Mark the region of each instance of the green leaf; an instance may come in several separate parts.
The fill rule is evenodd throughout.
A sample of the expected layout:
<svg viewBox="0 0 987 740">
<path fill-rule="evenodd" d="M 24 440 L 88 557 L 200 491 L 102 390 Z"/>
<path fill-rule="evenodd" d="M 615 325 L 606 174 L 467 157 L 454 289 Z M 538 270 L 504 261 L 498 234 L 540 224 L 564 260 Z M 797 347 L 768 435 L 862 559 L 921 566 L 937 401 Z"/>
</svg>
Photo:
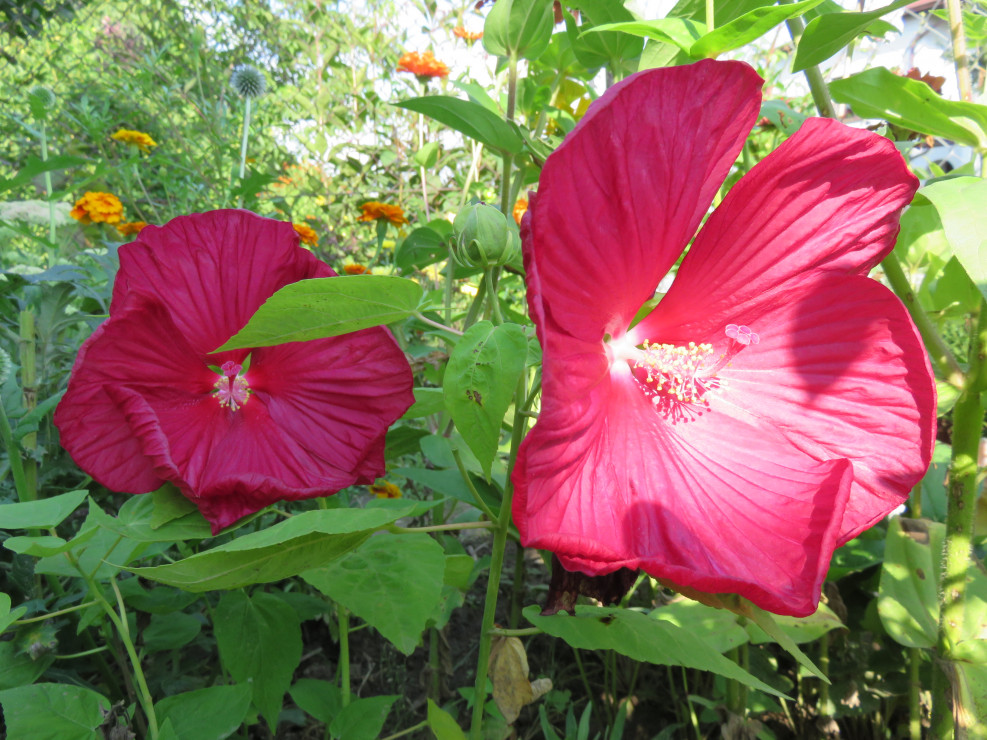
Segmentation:
<svg viewBox="0 0 987 740">
<path fill-rule="evenodd" d="M 987 299 L 987 231 L 983 226 L 983 212 L 987 204 L 987 181 L 979 178 L 961 177 L 932 183 L 920 191 L 935 207 L 941 219 L 947 240 L 953 252 L 982 295 Z"/>
<path fill-rule="evenodd" d="M 752 604 L 748 603 L 744 614 L 771 639 L 795 658 L 797 662 L 811 673 L 826 683 L 830 683 L 829 679 L 803 652 L 797 645 L 791 636 L 783 629 L 778 621 L 779 618 L 759 608 Z"/>
<path fill-rule="evenodd" d="M 706 33 L 706 24 L 683 18 L 668 17 L 660 19 L 647 21 L 628 21 L 604 24 L 587 29 L 583 33 L 595 33 L 605 31 L 619 32 L 670 43 L 688 54 L 694 43 Z"/>
<path fill-rule="evenodd" d="M 135 577 L 127 577 L 119 580 L 119 589 L 127 605 L 135 609 L 157 615 L 167 615 L 179 612 L 200 598 L 197 594 L 191 593 L 167 586 L 159 585 L 149 589 L 144 589 L 140 583 L 140 579 Z"/>
<path fill-rule="evenodd" d="M 878 596 L 878 612 L 885 630 L 897 643 L 910 647 L 931 648 L 937 644 L 939 613 L 937 574 L 939 568 L 944 525 L 931 524 L 922 520 L 906 520 L 896 516 L 890 521 L 887 534 L 884 565 L 881 574 Z"/>
<path fill-rule="evenodd" d="M 126 538 L 140 542 L 172 542 L 193 539 L 204 539 L 212 537 L 211 526 L 197 510 L 182 517 L 154 526 L 155 502 L 151 496 L 142 495 L 132 497 L 125 502 L 118 513 L 117 517 L 112 517 L 97 508 L 92 509 L 93 518 L 100 526 Z"/>
<path fill-rule="evenodd" d="M 409 270 L 415 268 L 421 268 L 445 259 L 449 256 L 449 250 L 445 236 L 430 227 L 419 227 L 409 233 L 398 248 L 395 257 L 395 264 L 403 270 Z"/>
<path fill-rule="evenodd" d="M 150 653 L 177 649 L 187 645 L 201 633 L 202 623 L 197 616 L 181 612 L 171 614 L 163 615 L 152 615 L 149 626 L 141 631 L 141 636 L 145 649 Z"/>
<path fill-rule="evenodd" d="M 327 681 L 315 679 L 304 678 L 298 680 L 289 691 L 292 700 L 304 711 L 324 724 L 328 726 L 342 709 L 342 699 L 339 687 Z"/>
<path fill-rule="evenodd" d="M 443 384 L 446 408 L 455 423 L 456 427 L 478 459 L 489 481 L 491 467 L 499 445 L 501 423 L 510 405 L 518 379 L 523 371 L 527 352 L 527 341 L 523 329 L 515 324 L 502 324 L 496 327 L 488 321 L 482 321 L 469 328 L 459 341 L 450 356 L 444 376 Z"/>
<path fill-rule="evenodd" d="M 254 348 L 337 336 L 366 328 L 403 320 L 415 311 L 422 298 L 422 289 L 417 283 L 401 277 L 388 275 L 360 275 L 354 276 L 319 278 L 304 280 L 286 286 L 267 299 L 241 330 L 214 352 L 240 348 Z"/>
<path fill-rule="evenodd" d="M 302 573 L 303 579 L 374 627 L 403 653 L 410 655 L 419 643 L 427 622 L 440 598 L 445 572 L 445 557 L 441 546 L 427 534 L 381 534 L 368 540 L 359 548 L 339 559 L 322 567 Z M 400 602 L 400 609 L 394 607 Z"/>
<path fill-rule="evenodd" d="M 397 695 L 386 695 L 354 700 L 339 713 L 329 727 L 330 733 L 335 740 L 375 740 L 380 733 L 393 704 L 401 697 Z"/>
<path fill-rule="evenodd" d="M 157 530 L 167 523 L 197 511 L 195 504 L 183 496 L 173 484 L 168 483 L 150 494 L 154 505 L 149 522 L 151 529 Z"/>
<path fill-rule="evenodd" d="M 789 4 L 759 7 L 707 33 L 692 45 L 688 53 L 694 58 L 713 58 L 724 52 L 742 47 L 756 40 L 783 22 L 804 13 L 822 2 L 822 0 L 805 0 Z"/>
<path fill-rule="evenodd" d="M 523 142 L 512 126 L 499 116 L 477 103 L 448 96 L 425 96 L 395 103 L 397 106 L 423 114 L 479 142 L 501 154 L 519 154 L 523 147 Z"/>
<path fill-rule="evenodd" d="M 869 12 L 843 13 L 827 13 L 814 18 L 807 24 L 799 42 L 792 72 L 798 72 L 832 57 L 858 36 L 864 34 L 874 21 L 886 14 L 909 4 L 913 0 L 896 0 L 888 5 Z"/>
<path fill-rule="evenodd" d="M 466 740 L 466 735 L 453 717 L 436 704 L 430 697 L 427 701 L 427 719 L 428 725 L 435 736 L 436 740 Z"/>
<path fill-rule="evenodd" d="M 953 679 L 955 711 L 962 719 L 963 729 L 957 732 L 956 738 L 982 738 L 987 737 L 987 690 L 987 665 L 975 665 L 965 662 L 956 662 Z"/>
<path fill-rule="evenodd" d="M 826 604 L 820 604 L 815 613 L 805 617 L 794 617 L 774 614 L 773 618 L 780 630 L 796 644 L 803 644 L 815 641 L 830 631 L 844 627 L 838 616 Z M 776 641 L 757 625 L 749 624 L 745 627 L 755 645 Z"/>
<path fill-rule="evenodd" d="M 237 682 L 251 686 L 253 702 L 267 721 L 269 728 L 274 731 L 283 700 L 302 655 L 302 638 L 299 617 L 292 607 L 274 595 L 257 591 L 249 598 L 242 590 L 223 593 L 215 610 L 214 630 L 222 663 Z"/>
<path fill-rule="evenodd" d="M 508 57 L 513 55 L 519 58 L 535 59 L 544 52 L 550 41 L 554 24 L 553 4 L 551 0 L 497 0 L 488 14 L 484 26 L 482 43 L 487 52 L 493 55 Z"/>
<path fill-rule="evenodd" d="M 27 607 L 21 606 L 11 610 L 11 597 L 6 593 L 0 591 L 0 633 L 7 629 L 13 622 L 21 618 L 27 612 Z M 0 660 L 1 665 L 3 660 Z"/>
<path fill-rule="evenodd" d="M 46 161 L 33 155 L 28 155 L 26 164 L 13 178 L 7 179 L 0 178 L 0 193 L 16 188 L 28 183 L 36 176 L 45 172 L 51 172 L 90 163 L 92 161 L 82 157 L 67 155 L 60 155 L 49 157 Z"/>
<path fill-rule="evenodd" d="M 415 402 L 401 418 L 404 419 L 411 419 L 420 418 L 434 414 L 441 413 L 445 410 L 444 391 L 440 388 L 419 387 L 414 389 Z"/>
<path fill-rule="evenodd" d="M 570 5 L 581 12 L 582 20 L 577 30 L 573 17 L 569 13 L 564 13 L 566 28 L 573 52 L 580 63 L 591 70 L 607 64 L 614 70 L 619 70 L 623 62 L 640 57 L 643 49 L 643 41 L 615 31 L 603 31 L 591 34 L 585 33 L 594 27 L 614 23 L 630 22 L 636 20 L 632 13 L 624 7 L 624 3 L 616 0 L 574 0 Z"/>
<path fill-rule="evenodd" d="M 92 527 L 68 542 L 58 536 L 17 536 L 6 539 L 3 543 L 4 547 L 16 553 L 38 557 L 48 557 L 72 550 L 83 544 L 97 534 L 98 530 Z"/>
<path fill-rule="evenodd" d="M 437 162 L 439 157 L 439 142 L 428 142 L 422 146 L 420 150 L 414 154 L 413 159 L 416 164 L 427 169 L 433 168 Z"/>
<path fill-rule="evenodd" d="M 33 528 L 45 528 L 57 526 L 83 502 L 89 494 L 87 490 L 75 490 L 61 495 L 30 502 L 4 504 L 0 506 L 0 529 L 5 530 Z"/>
<path fill-rule="evenodd" d="M 662 665 L 677 665 L 714 672 L 775 696 L 783 695 L 726 658 L 696 635 L 670 622 L 627 609 L 576 606 L 576 617 L 562 613 L 549 617 L 540 616 L 538 606 L 530 606 L 524 609 L 524 616 L 534 625 L 549 634 L 564 640 L 573 647 L 585 649 L 611 649 L 634 659 Z"/>
<path fill-rule="evenodd" d="M 241 536 L 226 544 L 168 565 L 130 569 L 136 574 L 144 578 L 179 587 L 192 592 L 239 588 L 246 585 L 276 581 L 319 566 L 358 547 L 376 530 L 404 516 L 415 507 L 410 501 L 405 509 L 336 509 L 305 512 L 262 531 Z"/>
<path fill-rule="evenodd" d="M 875 67 L 850 77 L 830 82 L 829 87 L 834 99 L 852 106 L 854 113 L 864 118 L 882 118 L 893 124 L 925 134 L 929 134 L 980 148 L 987 147 L 987 106 L 971 103 L 946 100 L 934 92 L 926 83 L 896 75 L 882 67 Z"/>
<path fill-rule="evenodd" d="M 760 115 L 769 119 L 772 124 L 783 132 L 786 136 L 790 136 L 798 130 L 807 118 L 807 116 L 796 111 L 783 101 L 771 100 L 762 102 Z"/>
<path fill-rule="evenodd" d="M 731 649 L 748 642 L 750 637 L 737 620 L 737 615 L 727 610 L 711 607 L 689 599 L 679 599 L 655 609 L 650 615 L 654 618 L 669 621 L 707 644 L 720 653 L 724 653 Z"/>
<path fill-rule="evenodd" d="M 31 684 L 39 678 L 54 661 L 54 654 L 50 653 L 37 660 L 33 660 L 27 653 L 19 651 L 19 647 L 13 640 L 0 641 L 0 690 L 10 689 Z M 18 613 L 22 607 L 12 613 Z"/>
<path fill-rule="evenodd" d="M 92 690 L 68 684 L 42 683 L 0 691 L 0 703 L 3 707 L 7 731 L 6 740 L 101 740 L 103 735 L 98 729 L 110 707 L 109 700 Z"/>
<path fill-rule="evenodd" d="M 166 697 L 155 704 L 155 713 L 160 724 L 170 721 L 175 736 L 182 739 L 195 740 L 199 739 L 222 740 L 235 732 L 245 720 L 250 706 L 251 691 L 250 685 L 220 685 Z"/>
</svg>

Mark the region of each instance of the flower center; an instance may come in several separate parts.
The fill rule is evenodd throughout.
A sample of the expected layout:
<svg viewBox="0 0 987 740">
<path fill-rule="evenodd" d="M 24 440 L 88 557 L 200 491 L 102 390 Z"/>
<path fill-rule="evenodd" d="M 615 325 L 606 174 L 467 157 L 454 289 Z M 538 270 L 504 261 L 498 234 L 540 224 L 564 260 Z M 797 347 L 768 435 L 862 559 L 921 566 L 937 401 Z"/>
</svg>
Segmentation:
<svg viewBox="0 0 987 740">
<path fill-rule="evenodd" d="M 223 377 L 214 384 L 215 396 L 222 407 L 229 407 L 231 411 L 236 411 L 246 403 L 251 392 L 245 378 L 240 375 L 243 369 L 241 365 L 232 361 L 228 361 L 222 365 Z"/>
<path fill-rule="evenodd" d="M 760 336 L 745 325 L 729 324 L 725 329 L 725 335 L 733 341 L 726 350 L 717 355 L 712 344 L 690 342 L 685 346 L 645 342 L 637 352 L 631 364 L 634 375 L 658 412 L 673 424 L 696 420 L 710 409 L 709 398 L 727 383 L 717 375 L 742 349 L 760 342 Z"/>
</svg>

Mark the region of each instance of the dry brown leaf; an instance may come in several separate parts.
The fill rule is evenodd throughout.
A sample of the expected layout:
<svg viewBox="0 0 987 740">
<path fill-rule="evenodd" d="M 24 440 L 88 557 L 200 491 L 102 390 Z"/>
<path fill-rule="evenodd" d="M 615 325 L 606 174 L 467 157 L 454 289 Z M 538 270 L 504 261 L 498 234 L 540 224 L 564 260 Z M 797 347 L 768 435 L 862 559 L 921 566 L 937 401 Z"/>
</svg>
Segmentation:
<svg viewBox="0 0 987 740">
<path fill-rule="evenodd" d="M 551 680 L 546 678 L 539 679 L 534 682 L 528 680 L 529 667 L 524 646 L 518 637 L 494 637 L 491 653 L 490 675 L 493 686 L 493 697 L 497 706 L 509 724 L 513 724 L 519 716 L 521 708 L 541 697 L 552 688 Z"/>
</svg>

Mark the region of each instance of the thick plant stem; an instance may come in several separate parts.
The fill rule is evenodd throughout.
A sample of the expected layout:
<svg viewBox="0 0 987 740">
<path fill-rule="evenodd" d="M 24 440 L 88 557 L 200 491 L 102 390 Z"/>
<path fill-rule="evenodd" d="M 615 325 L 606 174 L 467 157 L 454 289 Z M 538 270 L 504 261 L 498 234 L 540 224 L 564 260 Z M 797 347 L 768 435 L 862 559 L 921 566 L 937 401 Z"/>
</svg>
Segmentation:
<svg viewBox="0 0 987 740">
<path fill-rule="evenodd" d="M 921 740 L 922 736 L 921 711 L 921 704 L 920 697 L 921 687 L 919 673 L 922 649 L 912 647 L 907 650 L 908 671 L 909 679 L 909 740 Z"/>
<path fill-rule="evenodd" d="M 946 528 L 940 598 L 939 634 L 937 644 L 938 659 L 941 664 L 933 690 L 933 735 L 943 740 L 953 737 L 952 706 L 949 673 L 952 669 L 949 658 L 952 648 L 964 638 L 965 626 L 967 576 L 971 561 L 972 538 L 978 482 L 978 460 L 984 413 L 981 394 L 987 384 L 987 305 L 982 300 L 976 326 L 971 337 L 967 381 L 954 409 L 952 457 L 949 474 Z"/>
<path fill-rule="evenodd" d="M 492 321 L 496 325 L 500 325 L 504 322 L 500 307 L 497 286 L 497 268 L 488 268 L 484 274 L 484 280 L 487 284 L 487 294 L 491 310 Z"/>
<path fill-rule="evenodd" d="M 517 58 L 514 53 L 509 57 L 508 76 L 508 97 L 507 108 L 505 117 L 507 122 L 513 122 L 515 114 L 516 102 L 517 74 Z M 506 154 L 503 158 L 503 170 L 501 186 L 501 212 L 508 215 L 511 211 L 510 197 L 511 187 L 511 171 L 513 160 L 512 155 Z"/>
<path fill-rule="evenodd" d="M 819 713 L 821 717 L 826 718 L 831 717 L 834 712 L 830 696 L 830 684 L 825 681 L 820 681 L 820 690 Z M 829 654 L 830 640 L 830 634 L 826 633 L 820 638 L 819 669 L 824 675 L 828 676 L 830 672 L 830 658 Z"/>
<path fill-rule="evenodd" d="M 706 0 L 705 4 L 706 8 L 706 20 L 707 32 L 713 31 L 715 28 L 715 0 Z"/>
<path fill-rule="evenodd" d="M 21 311 L 19 318 L 20 358 L 21 368 L 21 383 L 25 412 L 29 413 L 35 409 L 37 404 L 36 337 L 34 314 L 30 311 Z M 33 454 L 37 447 L 37 433 L 33 432 L 23 436 L 22 445 L 26 453 L 23 466 L 26 500 L 37 500 L 37 461 Z"/>
<path fill-rule="evenodd" d="M 821 116 L 832 118 L 837 118 L 835 108 L 824 79 L 818 66 L 814 65 L 803 70 L 815 105 Z M 798 44 L 804 31 L 805 26 L 801 18 L 796 17 L 789 20 L 786 23 L 793 41 Z"/>
<path fill-rule="evenodd" d="M 962 12 L 960 0 L 946 0 L 954 60 L 959 90 L 962 100 L 973 103 L 973 96 L 971 76 L 969 66 Z"/>
</svg>

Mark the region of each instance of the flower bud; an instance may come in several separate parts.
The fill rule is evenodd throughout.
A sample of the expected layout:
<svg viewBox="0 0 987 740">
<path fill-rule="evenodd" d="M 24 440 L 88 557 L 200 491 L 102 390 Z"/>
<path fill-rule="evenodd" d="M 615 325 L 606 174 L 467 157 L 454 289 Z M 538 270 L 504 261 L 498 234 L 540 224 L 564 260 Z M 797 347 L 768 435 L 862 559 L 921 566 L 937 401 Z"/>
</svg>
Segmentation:
<svg viewBox="0 0 987 740">
<path fill-rule="evenodd" d="M 453 234 L 455 241 L 453 254 L 459 264 L 466 267 L 490 268 L 507 264 L 520 255 L 521 245 L 518 232 L 508 221 L 504 214 L 494 207 L 480 202 L 465 206 L 459 213 L 453 223 Z"/>
<path fill-rule="evenodd" d="M 40 121 L 46 119 L 48 112 L 54 108 L 56 100 L 55 94 L 49 88 L 39 85 L 31 88 L 28 94 L 28 100 L 32 115 L 36 119 Z"/>
<path fill-rule="evenodd" d="M 10 356 L 6 351 L 0 349 L 0 386 L 2 386 L 6 381 L 10 374 L 12 364 Z"/>
<path fill-rule="evenodd" d="M 230 83 L 232 87 L 241 97 L 248 98 L 257 98 L 264 94 L 266 87 L 266 80 L 262 72 L 254 67 L 249 65 L 242 65 L 235 70 L 231 77 Z"/>
</svg>

